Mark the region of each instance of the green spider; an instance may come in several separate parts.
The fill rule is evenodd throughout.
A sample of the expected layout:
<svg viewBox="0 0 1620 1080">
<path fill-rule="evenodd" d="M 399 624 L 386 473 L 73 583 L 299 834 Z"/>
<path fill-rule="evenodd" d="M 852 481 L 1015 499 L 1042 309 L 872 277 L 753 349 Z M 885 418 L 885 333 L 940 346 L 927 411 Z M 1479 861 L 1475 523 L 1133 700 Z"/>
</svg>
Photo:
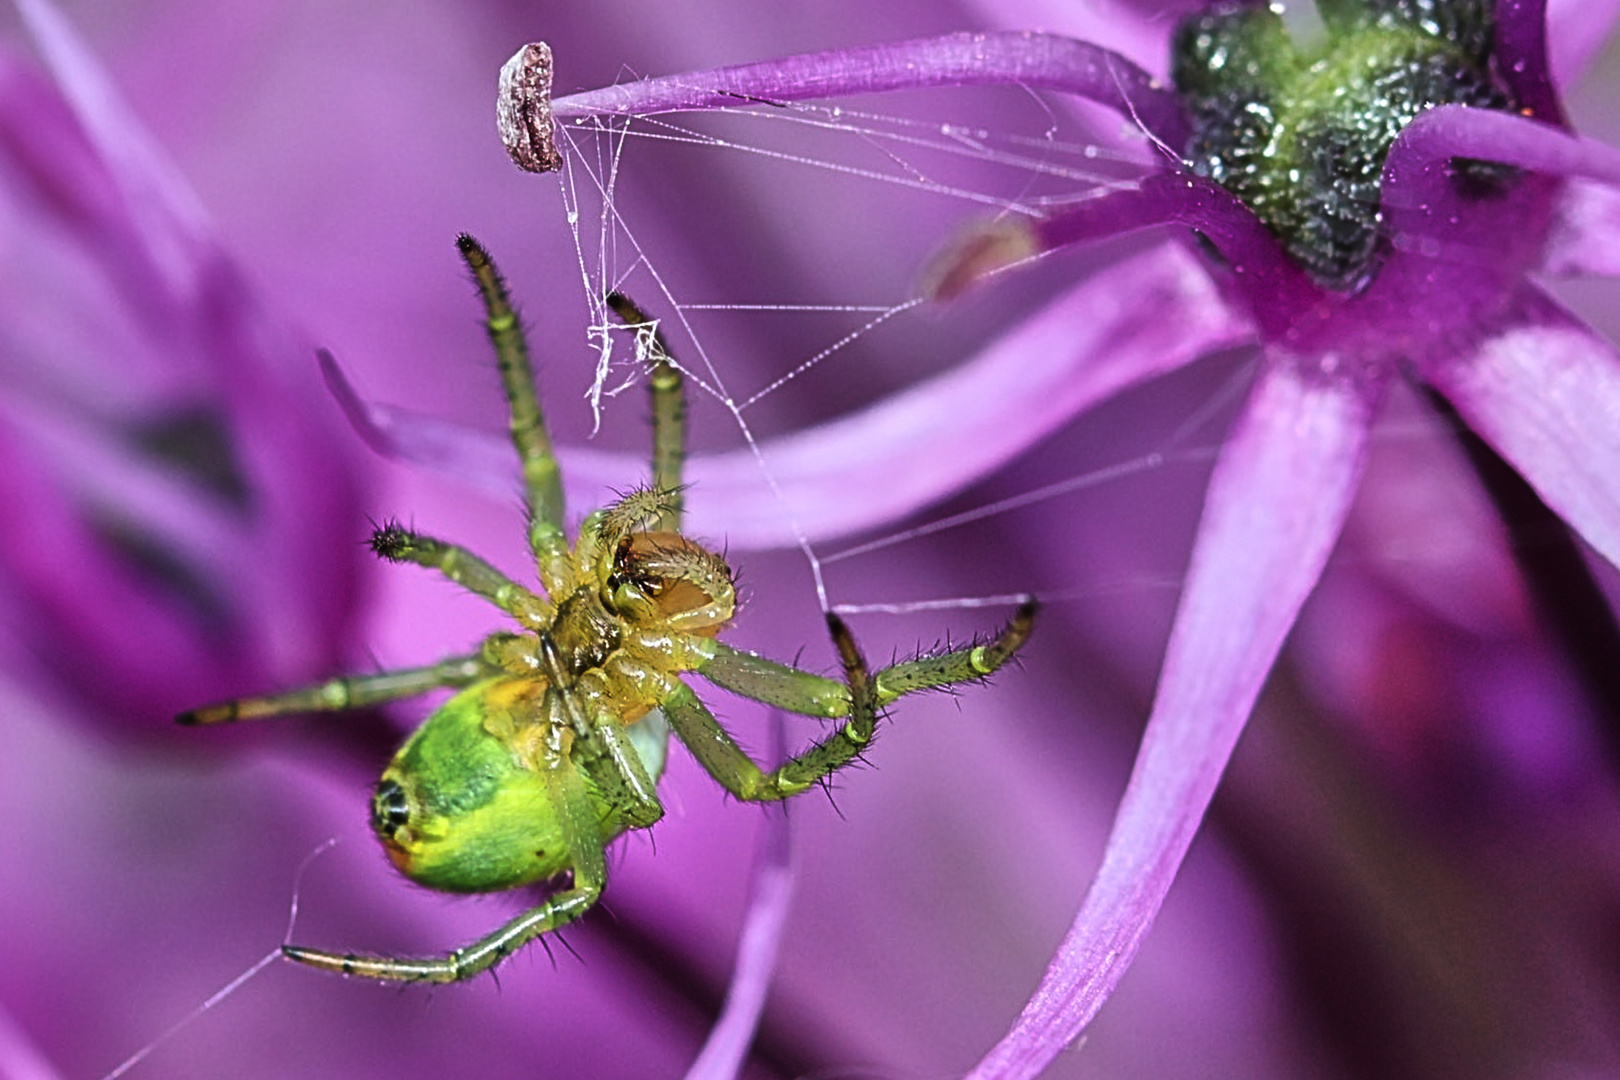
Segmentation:
<svg viewBox="0 0 1620 1080">
<path fill-rule="evenodd" d="M 562 481 L 538 402 L 523 332 L 496 267 L 480 244 L 463 234 L 457 244 L 480 292 L 510 409 L 511 435 L 521 461 L 532 550 L 548 601 L 465 549 L 389 523 L 375 531 L 370 544 L 383 559 L 426 566 L 502 609 L 520 628 L 491 634 L 476 651 L 422 667 L 340 678 L 293 691 L 212 705 L 179 715 L 181 724 L 205 725 L 302 712 L 351 710 L 449 687 L 463 688 L 422 723 L 386 768 L 371 800 L 371 824 L 397 869 L 419 884 L 452 893 L 489 893 L 570 875 L 567 885 L 490 934 L 439 958 L 388 958 L 283 946 L 285 956 L 317 968 L 386 980 L 458 981 L 489 969 L 517 948 L 578 918 L 596 902 L 605 885 L 605 845 L 621 834 L 653 825 L 665 813 L 656 791 L 671 727 L 707 773 L 739 800 L 773 801 L 800 794 L 858 757 L 872 741 L 879 708 L 910 692 L 983 679 L 1009 661 L 1031 633 L 1037 605 L 1030 598 L 990 641 L 905 661 L 872 673 L 841 618 L 826 616 L 844 678 L 828 678 L 724 645 L 715 636 L 733 618 L 737 594 L 724 557 L 681 534 L 685 410 L 683 380 L 647 317 L 620 295 L 608 298 L 619 318 L 638 329 L 648 361 L 654 422 L 652 483 L 585 518 L 572 546 L 563 529 Z M 750 759 L 678 675 L 692 671 L 733 693 L 789 712 L 846 722 L 811 747 L 768 773 Z"/>
</svg>

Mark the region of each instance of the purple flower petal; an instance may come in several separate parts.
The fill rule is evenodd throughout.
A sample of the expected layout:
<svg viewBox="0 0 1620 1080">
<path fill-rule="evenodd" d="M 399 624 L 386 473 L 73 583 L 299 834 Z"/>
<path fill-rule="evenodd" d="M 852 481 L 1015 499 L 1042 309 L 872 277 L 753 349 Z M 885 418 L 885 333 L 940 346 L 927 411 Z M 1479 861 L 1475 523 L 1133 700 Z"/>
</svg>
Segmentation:
<svg viewBox="0 0 1620 1080">
<path fill-rule="evenodd" d="M 1039 221 L 1034 227 L 1042 249 L 1087 242 L 1158 225 L 1177 224 L 1197 229 L 1214 244 L 1234 272 L 1234 285 L 1248 299 L 1260 331 L 1272 338 L 1280 337 L 1304 309 L 1311 308 L 1320 292 L 1292 260 L 1288 259 L 1272 234 L 1235 197 L 1209 179 L 1173 172 L 1163 172 L 1146 177 L 1136 184 L 1085 200 Z"/>
<path fill-rule="evenodd" d="M 1193 257 L 1178 244 L 1165 244 L 1089 279 L 1007 333 L 968 363 L 852 415 L 796 434 L 763 441 L 758 450 L 696 456 L 689 461 L 688 520 L 693 530 L 744 548 L 780 546 L 843 535 L 898 519 L 972 483 L 1044 438 L 1097 401 L 1211 352 L 1250 340 L 1251 329 L 1230 311 Z M 386 453 L 453 471 L 504 494 L 516 484 L 510 450 L 492 434 L 461 431 L 442 423 L 409 419 L 382 406 L 363 406 L 330 364 L 335 392 L 368 441 Z M 598 505 L 602 489 L 643 475 L 646 464 L 631 457 L 565 448 L 559 451 L 575 505 Z M 890 478 L 885 484 L 850 483 L 881 464 Z M 1165 310 L 1177 312 L 1174 319 L 1154 317 Z"/>
<path fill-rule="evenodd" d="M 73 29 L 45 0 L 27 0 L 21 8 L 60 86 L 7 63 L 0 123 L 11 273 L 5 283 L 15 302 L 5 313 L 7 396 L 0 414 L 9 487 L 24 527 L 8 538 L 0 602 L 29 635 L 18 658 L 98 707 L 94 715 L 143 732 L 189 701 L 328 666 L 347 641 L 360 557 L 348 541 L 358 509 L 350 459 L 305 367 L 307 352 L 264 310 L 211 233 L 195 195 L 133 115 Z"/>
<path fill-rule="evenodd" d="M 1613 464 L 1620 459 L 1620 353 L 1544 294 L 1526 287 L 1507 325 L 1467 356 L 1437 360 L 1426 367 L 1426 377 L 1453 402 L 1475 430 L 1488 441 L 1536 488 L 1548 504 L 1613 564 L 1620 565 L 1620 472 Z"/>
<path fill-rule="evenodd" d="M 722 1011 L 699 1054 L 686 1075 L 686 1080 L 735 1080 L 755 1035 L 775 971 L 777 955 L 794 889 L 791 836 L 786 808 L 778 804 L 763 807 L 764 819 L 754 868 L 750 899 L 739 942 L 737 959 Z M 785 757 L 782 716 L 774 713 L 772 759 Z"/>
<path fill-rule="evenodd" d="M 1438 197 L 1446 196 L 1444 166 L 1453 158 L 1462 157 L 1498 162 L 1549 175 L 1586 178 L 1610 184 L 1620 184 L 1620 150 L 1597 141 L 1570 134 L 1552 125 L 1511 113 L 1453 105 L 1434 108 L 1420 115 L 1402 131 L 1385 164 L 1386 183 L 1392 179 L 1403 185 L 1416 185 L 1421 171 L 1427 186 L 1406 188 L 1407 200 L 1420 201 L 1431 191 Z"/>
<path fill-rule="evenodd" d="M 1132 5 L 1111 0 L 1088 0 L 1084 3 L 1073 3 L 1066 0 L 975 0 L 967 5 L 983 24 L 1008 29 L 1036 28 L 1084 40 L 1108 42 L 1112 48 L 1147 69 L 1162 68 L 1169 51 L 1169 36 L 1175 21 L 1158 12 L 1153 17 Z"/>
<path fill-rule="evenodd" d="M 127 107 L 99 63 L 60 12 L 45 0 L 17 0 L 17 7 L 65 97 L 71 102 L 76 116 L 120 183 L 132 220 L 142 239 L 144 250 L 174 295 L 186 296 L 194 289 L 195 245 L 204 243 L 209 231 L 206 214 L 189 185 Z"/>
<path fill-rule="evenodd" d="M 938 86 L 1013 85 L 1066 92 L 1101 103 L 1137 120 L 1167 145 L 1181 146 L 1188 131 L 1175 93 L 1124 56 L 1088 42 L 1026 31 L 955 35 L 787 57 L 776 60 L 648 79 L 556 98 L 550 105 L 556 124 L 603 116 L 622 116 L 691 109 L 724 108 Z"/>
<path fill-rule="evenodd" d="M 723 529 L 731 542 L 749 547 L 789 542 L 788 516 L 794 518 L 810 539 L 841 535 L 894 520 L 958 490 L 1029 448 L 1096 402 L 1207 353 L 1250 340 L 1251 329 L 1229 310 L 1194 258 L 1178 246 L 1169 244 L 1122 262 L 1077 287 L 1002 336 L 970 362 L 846 418 L 762 444 L 759 457 L 781 497 L 773 504 L 753 454 L 738 452 L 694 460 L 689 508 L 702 528 Z M 865 475 L 881 464 L 890 480 L 883 484 L 850 484 L 850 477 Z M 1176 311 L 1175 319 L 1154 318 L 1152 312 Z"/>
<path fill-rule="evenodd" d="M 329 351 L 322 349 L 316 354 L 325 385 L 358 435 L 378 455 L 412 463 L 428 465 L 503 498 L 519 495 L 523 489 L 510 439 L 485 431 L 472 429 L 412 411 L 366 401 L 349 380 L 343 368 Z"/>
<path fill-rule="evenodd" d="M 1567 88 L 1584 73 L 1594 57 L 1608 40 L 1620 11 L 1620 0 L 1550 0 L 1546 6 L 1550 66 L 1555 84 Z"/>
<path fill-rule="evenodd" d="M 1378 324 L 1386 337 L 1403 322 L 1414 339 L 1408 351 L 1419 356 L 1454 347 L 1468 348 L 1483 326 L 1493 325 L 1525 276 L 1548 257 L 1549 239 L 1564 229 L 1563 249 L 1571 249 L 1567 231 L 1577 223 L 1556 221 L 1563 178 L 1584 178 L 1609 184 L 1620 183 L 1620 151 L 1545 123 L 1514 114 L 1449 105 L 1419 115 L 1398 137 L 1384 165 L 1383 215 L 1395 252 L 1371 290 L 1357 302 L 1369 324 Z M 1459 157 L 1500 162 L 1530 171 L 1485 207 L 1454 183 L 1452 162 Z M 1413 296 L 1444 297 L 1444 302 L 1412 303 Z M 1376 295 L 1384 311 L 1374 311 L 1370 300 Z"/>
<path fill-rule="evenodd" d="M 1096 879 L 1043 981 L 1011 1030 L 970 1074 L 979 1080 L 1034 1077 L 1084 1029 L 1132 962 L 1179 868 L 1268 672 L 1339 535 L 1362 470 L 1379 383 L 1360 385 L 1311 370 L 1294 358 L 1274 355 L 1216 466 L 1152 713 Z"/>
<path fill-rule="evenodd" d="M 0 1075 L 9 1080 L 60 1080 L 61 1075 L 28 1036 L 26 1032 L 8 1012 L 0 1008 Z"/>
<path fill-rule="evenodd" d="M 1542 268 L 1547 273 L 1559 275 L 1620 275 L 1620 189 L 1581 179 L 1568 181 L 1563 192 Z"/>
</svg>

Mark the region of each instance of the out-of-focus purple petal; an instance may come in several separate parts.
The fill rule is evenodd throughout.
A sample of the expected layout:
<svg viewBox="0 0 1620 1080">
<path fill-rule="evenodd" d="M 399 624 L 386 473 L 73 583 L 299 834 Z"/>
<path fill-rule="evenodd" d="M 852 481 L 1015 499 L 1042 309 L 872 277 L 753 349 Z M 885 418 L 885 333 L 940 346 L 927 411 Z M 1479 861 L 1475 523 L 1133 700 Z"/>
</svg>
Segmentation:
<svg viewBox="0 0 1620 1080">
<path fill-rule="evenodd" d="M 0 414 L 76 493 L 114 521 L 140 521 L 144 535 L 219 590 L 234 607 L 251 602 L 247 583 L 232 580 L 235 568 L 229 551 L 242 540 L 239 533 L 208 499 L 173 471 L 156 468 L 92 433 L 72 417 L 47 415 L 42 408 L 10 411 L 0 407 Z M 70 575 L 77 564 L 57 551 L 50 552 Z M 20 453 L 8 459 L 17 463 Z"/>
<path fill-rule="evenodd" d="M 366 401 L 349 380 L 345 371 L 329 351 L 322 349 L 316 354 L 325 385 L 358 435 L 376 454 L 406 462 L 428 465 L 503 498 L 521 492 L 522 484 L 514 469 L 514 452 L 509 438 L 472 429 L 412 411 Z"/>
<path fill-rule="evenodd" d="M 1185 118 L 1173 91 L 1124 56 L 1088 42 L 1025 31 L 954 35 L 787 57 L 775 60 L 647 79 L 556 98 L 551 105 L 557 125 L 600 116 L 624 116 L 678 110 L 745 106 L 937 86 L 1010 85 L 1056 90 L 1099 102 L 1139 122 L 1170 146 L 1181 146 L 1187 135 Z"/>
<path fill-rule="evenodd" d="M 846 418 L 762 444 L 759 456 L 782 498 L 773 505 L 753 454 L 738 452 L 693 460 L 688 508 L 700 528 L 721 531 L 734 544 L 753 547 L 788 543 L 792 537 L 784 518 L 791 516 L 810 539 L 842 535 L 898 518 L 958 490 L 1029 448 L 1096 402 L 1207 353 L 1250 340 L 1252 330 L 1228 308 L 1193 257 L 1177 245 L 1169 244 L 1122 262 L 1073 289 L 1000 337 L 970 362 Z M 884 484 L 852 484 L 849 480 L 881 468 L 889 479 Z M 1175 319 L 1156 318 L 1154 313 L 1174 310 Z"/>
<path fill-rule="evenodd" d="M 798 541 L 841 536 L 902 517 L 974 482 L 1044 438 L 1095 402 L 1208 353 L 1250 340 L 1252 329 L 1229 309 L 1194 258 L 1174 242 L 1123 261 L 1073 289 L 1001 337 L 970 362 L 851 416 L 760 444 L 758 455 L 748 450 L 693 457 L 688 464 L 687 516 L 692 529 L 742 548 L 784 547 Z M 452 468 L 503 494 L 516 489 L 512 453 L 491 434 L 457 431 L 451 425 L 420 422 L 379 406 L 366 406 L 342 383 L 334 390 L 368 440 L 388 453 L 435 467 Z M 644 475 L 645 463 L 632 457 L 562 448 L 559 452 L 575 505 L 597 505 L 602 488 Z M 889 477 L 884 484 L 850 482 L 879 468 Z"/>
<path fill-rule="evenodd" d="M 4 1080 L 61 1080 L 61 1076 L 28 1037 L 26 1033 L 5 1010 L 0 1009 L 0 1077 Z"/>
<path fill-rule="evenodd" d="M 1526 286 L 1508 323 L 1469 355 L 1432 361 L 1424 375 L 1456 405 L 1471 427 L 1494 446 L 1540 493 L 1543 499 L 1609 561 L 1620 566 L 1620 472 L 1613 464 L 1620 459 L 1620 353 L 1545 295 Z"/>
<path fill-rule="evenodd" d="M 1044 979 L 1010 1032 L 969 1075 L 980 1080 L 1033 1077 L 1078 1036 L 1129 967 L 1173 880 L 1272 664 L 1339 535 L 1362 470 L 1371 420 L 1381 386 L 1327 375 L 1292 357 L 1272 357 L 1215 469 L 1151 716 L 1094 885 Z"/>
<path fill-rule="evenodd" d="M 102 68 L 71 25 L 48 0 L 17 0 L 17 7 L 62 92 L 72 104 L 76 116 L 119 181 L 133 222 L 153 263 L 176 297 L 188 295 L 195 288 L 196 256 L 192 246 L 205 242 L 209 232 L 207 217 L 189 184 L 180 175 L 171 160 L 150 138 L 144 125 L 132 114 Z"/>
<path fill-rule="evenodd" d="M 1524 582 L 1514 566 L 1501 516 L 1485 498 L 1453 433 L 1435 426 L 1428 406 L 1414 394 L 1395 392 L 1381 412 L 1377 439 L 1362 487 L 1341 543 L 1354 554 L 1354 567 L 1339 584 L 1337 595 L 1376 611 L 1375 619 L 1385 617 L 1390 607 L 1379 600 L 1366 601 L 1357 593 L 1383 596 L 1382 583 L 1387 583 L 1437 617 L 1482 638 L 1533 622 Z M 1363 640 L 1364 654 L 1378 652 L 1378 633 L 1370 632 Z M 1347 653 L 1358 651 L 1341 640 L 1336 646 Z M 1355 631 L 1340 631 L 1343 638 L 1360 637 Z M 1359 680 L 1362 686 L 1379 681 L 1370 677 Z M 1339 661 L 1325 658 L 1330 669 Z M 1332 627 L 1334 616 L 1322 620 Z"/>
<path fill-rule="evenodd" d="M 699 1054 L 686 1075 L 686 1080 L 734 1080 L 754 1038 L 775 971 L 776 959 L 794 889 L 790 824 L 783 805 L 767 805 L 756 855 L 750 899 L 739 940 L 737 959 L 722 1011 Z M 784 756 L 783 720 L 779 713 L 772 718 L 773 761 Z"/>
<path fill-rule="evenodd" d="M 1566 184 L 1542 268 L 1548 273 L 1559 275 L 1620 275 L 1620 189 L 1582 179 L 1573 179 Z"/>
<path fill-rule="evenodd" d="M 345 641 L 356 595 L 359 556 L 350 538 L 358 515 L 356 478 L 333 416 L 308 377 L 304 347 L 267 313 L 212 234 L 195 195 L 127 107 L 74 30 L 45 0 L 30 0 L 22 9 L 60 86 L 49 86 L 35 71 L 6 63 L 0 138 L 5 170 L 7 285 L 17 291 L 4 323 L 8 393 L 0 417 L 8 430 L 6 471 L 27 527 L 12 530 L 5 567 L 7 616 L 30 628 L 17 663 L 49 673 L 71 693 L 104 707 L 95 714 L 150 733 L 152 722 L 199 698 L 327 669 Z"/>
<path fill-rule="evenodd" d="M 1568 87 L 1584 73 L 1593 58 L 1608 39 L 1620 11 L 1620 0 L 1548 0 L 1546 8 L 1549 62 L 1555 84 L 1560 87 Z"/>
</svg>

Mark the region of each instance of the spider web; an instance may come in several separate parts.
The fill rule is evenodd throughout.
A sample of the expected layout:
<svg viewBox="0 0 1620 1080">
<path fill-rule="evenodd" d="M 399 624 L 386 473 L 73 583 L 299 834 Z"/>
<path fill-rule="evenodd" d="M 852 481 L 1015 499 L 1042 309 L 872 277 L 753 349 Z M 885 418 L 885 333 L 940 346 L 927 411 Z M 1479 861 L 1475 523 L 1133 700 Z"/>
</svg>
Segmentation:
<svg viewBox="0 0 1620 1080">
<path fill-rule="evenodd" d="M 587 394 L 596 424 L 611 401 L 641 379 L 632 333 L 612 319 L 601 300 L 609 290 L 627 290 L 660 319 L 693 392 L 716 404 L 752 457 L 811 575 L 822 611 L 895 615 L 1006 605 L 1028 590 L 1050 603 L 1150 593 L 1171 601 L 1179 588 L 1193 517 L 1186 518 L 1184 538 L 1151 567 L 1117 564 L 1080 579 L 998 579 L 999 589 L 911 599 L 846 595 L 827 581 L 833 567 L 875 566 L 935 537 L 967 546 L 989 542 L 971 528 L 988 522 L 1019 530 L 1054 502 L 1071 518 L 1079 498 L 1155 500 L 1157 487 L 1186 481 L 1189 513 L 1254 371 L 1245 357 L 1165 391 L 1146 410 L 1149 425 L 1136 432 L 1142 407 L 1078 416 L 1070 428 L 1100 427 L 1096 438 L 1061 438 L 1051 450 L 1040 444 L 993 484 L 965 481 L 966 494 L 857 538 L 815 539 L 776 479 L 770 440 L 797 429 L 777 418 L 805 400 L 833 397 L 848 412 L 882 399 L 882 390 L 848 394 L 874 368 L 892 372 L 891 392 L 960 364 L 994 334 L 1080 276 L 1064 266 L 1015 265 L 1006 280 L 944 304 L 927 298 L 918 282 L 953 234 L 988 219 L 1029 218 L 1131 184 L 1153 165 L 1158 149 L 1129 124 L 1063 97 L 1017 87 L 884 96 L 881 110 L 843 104 L 760 102 L 704 112 L 604 118 L 560 126 L 566 146 L 561 176 L 564 209 L 591 318 L 588 330 L 597 364 Z M 881 292 L 825 300 L 820 293 L 757 294 L 775 284 L 710 269 L 694 273 L 679 247 L 683 233 L 657 221 L 669 206 L 646 198 L 646 187 L 705 185 L 705 168 L 714 170 L 716 195 L 776 188 L 807 193 L 773 201 L 781 259 L 803 260 L 861 239 L 824 204 L 835 200 L 922 222 L 894 249 Z M 1430 418 L 1416 414 L 1380 425 L 1378 442 L 1447 441 Z M 783 349 L 762 326 L 790 318 L 800 330 Z M 752 357 L 709 340 L 766 342 Z M 948 352 L 937 347 L 958 324 L 970 327 Z M 804 289 L 803 275 L 782 274 L 785 289 Z M 712 291 L 733 291 L 734 299 L 716 301 Z M 1081 273 L 1107 273 L 1106 261 Z M 972 309 L 959 323 L 954 308 Z"/>
<path fill-rule="evenodd" d="M 876 196 L 899 207 L 923 207 L 923 216 L 948 223 L 1035 216 L 1133 181 L 1147 167 L 1152 151 L 1140 137 L 1100 143 L 1068 106 L 1033 91 L 1013 89 L 995 101 L 995 126 L 955 114 L 946 120 L 836 105 L 765 102 L 705 113 L 610 118 L 564 128 L 563 200 L 583 286 L 592 312 L 590 334 L 597 365 L 587 394 L 597 425 L 609 402 L 640 379 L 633 337 L 609 316 L 601 298 L 610 290 L 627 290 L 657 314 L 693 390 L 719 405 L 753 458 L 811 575 L 823 611 L 897 614 L 1006 605 L 1031 586 L 1050 602 L 1107 592 L 1175 588 L 1180 574 L 1144 574 L 1104 584 L 1039 582 L 1012 591 L 902 600 L 837 601 L 828 593 L 827 568 L 1170 466 L 1208 464 L 1218 446 L 1218 420 L 1247 382 L 1244 370 L 1139 454 L 1069 471 L 1062 477 L 859 540 L 813 540 L 773 472 L 769 432 L 755 421 L 763 410 L 818 376 L 828 383 L 868 364 L 890 362 L 909 336 L 937 331 L 940 306 L 919 293 L 914 278 L 937 247 L 895 253 L 904 284 L 889 294 L 821 302 L 801 296 L 719 302 L 689 296 L 666 251 L 647 238 L 638 198 L 624 191 L 662 173 L 661 158 L 702 151 L 764 184 L 795 184 L 808 174 L 842 187 L 854 203 Z M 698 316 L 758 320 L 790 314 L 820 319 L 817 330 L 800 336 L 799 350 L 773 359 L 753 390 L 737 387 L 752 374 L 743 363 L 710 347 Z M 970 356 L 966 351 L 933 359 L 936 373 Z M 912 378 L 927 377 L 929 369 L 911 365 Z M 1010 95 L 1015 123 L 1005 124 Z"/>
</svg>

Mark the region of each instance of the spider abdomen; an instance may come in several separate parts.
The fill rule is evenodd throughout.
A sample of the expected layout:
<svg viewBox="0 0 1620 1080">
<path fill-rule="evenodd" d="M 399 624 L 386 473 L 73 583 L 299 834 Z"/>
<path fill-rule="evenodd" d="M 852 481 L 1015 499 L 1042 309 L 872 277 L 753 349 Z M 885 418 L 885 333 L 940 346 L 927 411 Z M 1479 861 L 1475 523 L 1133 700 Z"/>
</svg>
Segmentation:
<svg viewBox="0 0 1620 1080">
<path fill-rule="evenodd" d="M 544 770 L 525 767 L 506 740 L 490 733 L 491 710 L 524 709 L 532 702 L 534 683 L 499 677 L 466 687 L 433 713 L 403 745 L 383 774 L 372 801 L 372 825 L 394 865 L 411 880 L 442 891 L 471 893 L 501 890 L 552 877 L 569 866 L 566 842 L 553 795 L 554 784 Z M 571 768 L 561 746 L 554 748 L 553 768 Z"/>
</svg>

